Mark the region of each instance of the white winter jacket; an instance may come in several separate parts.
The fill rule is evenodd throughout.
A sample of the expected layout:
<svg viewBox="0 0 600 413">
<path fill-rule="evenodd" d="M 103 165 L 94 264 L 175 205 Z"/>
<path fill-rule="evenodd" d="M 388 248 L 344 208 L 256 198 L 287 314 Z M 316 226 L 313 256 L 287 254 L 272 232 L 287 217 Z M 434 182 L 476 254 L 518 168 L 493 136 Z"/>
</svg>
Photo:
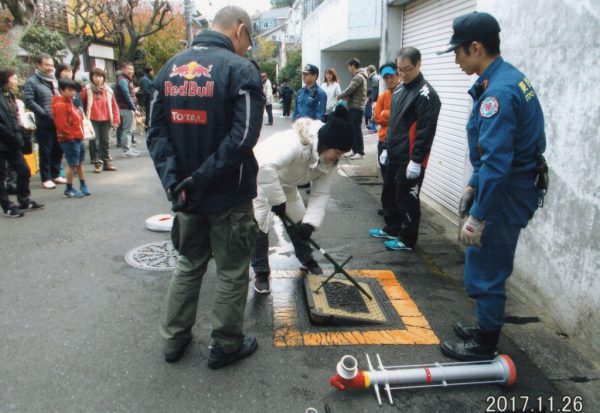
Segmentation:
<svg viewBox="0 0 600 413">
<path fill-rule="evenodd" d="M 266 105 L 270 105 L 273 104 L 273 93 L 272 84 L 269 79 L 267 79 L 262 83 L 263 87 L 263 92 L 265 96 L 266 100 Z"/>
<path fill-rule="evenodd" d="M 302 117 L 294 123 L 292 129 L 275 134 L 267 140 L 260 143 L 255 147 L 254 152 L 259 165 L 259 170 L 257 180 L 258 194 L 254 201 L 255 217 L 261 231 L 268 233 L 275 214 L 271 211 L 271 207 L 286 202 L 286 214 L 295 222 L 307 223 L 318 229 L 324 218 L 326 208 L 330 193 L 332 179 L 331 172 L 335 169 L 337 164 L 324 164 L 317 151 L 318 137 L 318 131 L 324 124 L 320 121 Z M 311 190 L 307 207 L 305 207 L 297 187 L 311 182 Z"/>
</svg>

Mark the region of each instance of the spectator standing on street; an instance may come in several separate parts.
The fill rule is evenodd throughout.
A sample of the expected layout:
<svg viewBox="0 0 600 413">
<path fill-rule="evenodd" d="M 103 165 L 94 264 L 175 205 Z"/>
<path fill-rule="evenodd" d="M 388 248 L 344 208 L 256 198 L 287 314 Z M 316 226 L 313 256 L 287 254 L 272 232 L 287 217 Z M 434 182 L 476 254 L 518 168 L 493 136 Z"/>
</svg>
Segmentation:
<svg viewBox="0 0 600 413">
<path fill-rule="evenodd" d="M 435 136 L 441 103 L 437 93 L 420 72 L 421 62 L 421 54 L 416 48 L 407 47 L 400 50 L 396 61 L 403 83 L 393 92 L 385 148 L 382 152 L 381 161 L 387 158 L 386 171 L 382 193 L 382 202 L 385 225 L 384 229 L 370 229 L 368 232 L 370 236 L 386 239 L 384 243 L 385 247 L 392 250 L 413 250 L 417 241 L 421 214 L 419 197 L 433 140 Z"/>
<path fill-rule="evenodd" d="M 353 138 L 354 142 L 351 154 L 347 154 L 346 157 L 352 160 L 362 159 L 365 155 L 364 148 L 364 144 L 362 132 L 362 120 L 364 108 L 367 100 L 367 81 L 368 77 L 365 70 L 361 66 L 360 61 L 356 58 L 352 58 L 347 63 L 348 70 L 353 76 L 348 87 L 341 92 L 337 97 L 338 100 L 347 100 L 350 116 L 353 126 Z"/>
<path fill-rule="evenodd" d="M 327 68 L 325 74 L 325 81 L 321 84 L 321 88 L 325 91 L 327 98 L 327 102 L 324 120 L 325 122 L 328 120 L 329 116 L 334 110 L 338 102 L 336 98 L 341 92 L 337 73 L 334 68 Z"/>
<path fill-rule="evenodd" d="M 55 73 L 55 77 L 57 81 L 61 79 L 69 79 L 73 80 L 73 70 L 70 65 L 61 63 L 56 66 Z M 76 93 L 74 97 L 73 96 L 73 101 L 76 107 L 82 108 L 82 103 L 81 98 L 79 93 Z"/>
<path fill-rule="evenodd" d="M 380 67 L 380 73 L 385 83 L 386 89 L 378 98 L 374 106 L 374 122 L 379 126 L 378 133 L 378 159 L 382 176 L 385 177 L 386 164 L 388 156 L 380 157 L 385 147 L 386 136 L 390 118 L 391 101 L 392 95 L 400 83 L 400 77 L 398 73 L 396 62 L 388 62 Z"/>
<path fill-rule="evenodd" d="M 25 106 L 35 114 L 36 124 L 36 136 L 39 148 L 39 157 L 40 173 L 43 189 L 54 189 L 57 184 L 66 184 L 66 179 L 60 176 L 61 164 L 63 154 L 56 137 L 56 131 L 52 116 L 52 97 L 58 94 L 58 84 L 54 74 L 54 63 L 52 57 L 46 54 L 41 54 L 35 61 L 36 65 L 35 74 L 26 80 L 23 87 L 23 94 Z"/>
<path fill-rule="evenodd" d="M 273 104 L 273 90 L 271 82 L 268 77 L 266 72 L 261 73 L 261 78 L 263 90 L 266 100 L 266 106 L 265 106 L 268 118 L 266 125 L 273 125 L 272 102 Z"/>
<path fill-rule="evenodd" d="M 116 83 L 115 96 L 120 112 L 120 118 L 121 122 L 119 126 L 121 130 L 121 145 L 124 157 L 137 157 L 141 154 L 133 148 L 133 135 L 136 122 L 134 116 L 139 116 L 140 114 L 136 97 L 136 89 L 133 84 L 134 68 L 132 62 L 124 62 L 121 66 L 122 73 L 117 76 Z"/>
<path fill-rule="evenodd" d="M 18 77 L 15 71 L 11 69 L 0 69 L 0 76 L 0 202 L 4 216 L 11 217 L 22 217 L 26 211 L 41 210 L 45 206 L 30 199 L 30 193 L 29 184 L 31 173 L 23 155 L 23 150 L 25 135 L 23 127 L 19 122 L 19 111 L 16 98 L 13 92 L 18 86 Z M 5 182 L 7 165 L 13 168 L 17 175 L 16 183 L 17 205 L 10 202 Z"/>
<path fill-rule="evenodd" d="M 506 281 L 512 272 L 514 258 L 520 232 L 533 216 L 543 198 L 547 185 L 546 175 L 547 169 L 543 155 L 546 145 L 543 112 L 536 93 L 527 77 L 512 65 L 504 61 L 500 54 L 500 27 L 496 19 L 488 13 L 473 12 L 456 18 L 453 23 L 453 32 L 448 49 L 440 53 L 454 51 L 456 64 L 469 76 L 476 74 L 480 76 L 468 92 L 473 100 L 473 107 L 466 127 L 470 160 L 474 170 L 460 203 L 460 215 L 467 218 L 462 229 L 461 238 L 466 243 L 465 284 L 468 296 L 476 300 L 477 325 L 473 326 L 457 323 L 453 331 L 462 340 L 441 342 L 441 350 L 446 356 L 461 360 L 489 360 L 495 356 L 500 333 L 505 321 Z"/>
<path fill-rule="evenodd" d="M 66 175 L 66 189 L 64 193 L 65 197 L 70 198 L 80 198 L 91 195 L 85 181 L 83 165 L 85 158 L 85 145 L 83 141 L 84 136 L 83 121 L 83 115 L 80 109 L 75 106 L 74 101 L 74 97 L 79 87 L 77 83 L 70 79 L 64 79 L 58 80 L 58 85 L 60 96 L 54 96 L 52 103 L 52 114 L 56 127 L 57 139 L 61 146 L 67 162 Z M 75 169 L 80 182 L 80 191 L 73 188 L 73 179 Z"/>
<path fill-rule="evenodd" d="M 283 112 L 282 114 L 283 118 L 289 118 L 291 111 L 291 104 L 294 92 L 287 82 L 283 82 L 279 92 L 283 105 Z"/>
<path fill-rule="evenodd" d="M 365 116 L 366 128 L 372 132 L 376 132 L 375 123 L 371 120 L 374 115 L 373 110 L 373 105 L 377 102 L 379 95 L 379 91 L 381 76 L 377 73 L 375 65 L 370 65 L 367 67 L 368 81 L 368 86 L 367 95 L 368 99 L 365 108 Z M 366 116 L 367 110 L 369 106 L 371 107 L 372 117 L 367 120 Z"/>
<path fill-rule="evenodd" d="M 81 93 L 81 98 L 85 108 L 85 112 L 86 116 L 91 122 L 95 132 L 96 138 L 89 141 L 89 145 L 90 157 L 95 166 L 95 172 L 99 174 L 102 170 L 107 171 L 116 171 L 117 169 L 112 165 L 109 144 L 109 136 L 111 128 L 118 126 L 120 122 L 120 116 L 113 90 L 105 83 L 106 79 L 106 75 L 103 69 L 99 68 L 94 68 L 91 72 L 91 82 L 85 85 Z"/>
<path fill-rule="evenodd" d="M 145 110 L 145 117 L 144 122 L 147 131 L 150 118 L 150 108 L 153 95 L 155 89 L 153 85 L 154 79 L 154 72 L 152 66 L 147 65 L 144 70 L 144 75 L 140 83 L 140 86 L 142 90 L 143 98 L 143 103 Z"/>
<path fill-rule="evenodd" d="M 307 64 L 302 70 L 302 77 L 304 86 L 297 92 L 294 111 L 292 119 L 294 121 L 300 118 L 306 117 L 317 120 L 323 121 L 327 103 L 327 96 L 323 90 L 316 84 L 319 74 L 319 69 L 315 66 L 311 64 Z"/>
<path fill-rule="evenodd" d="M 252 354 L 257 348 L 256 338 L 243 334 L 244 316 L 248 289 L 250 257 L 257 231 L 251 200 L 257 196 L 257 163 L 252 151 L 261 131 L 265 100 L 258 67 L 244 56 L 252 45 L 252 22 L 246 11 L 236 6 L 229 6 L 218 11 L 214 18 L 212 30 L 206 30 L 197 35 L 191 48 L 170 59 L 158 74 L 154 84 L 158 92 L 153 104 L 147 140 L 150 153 L 163 186 L 176 214 L 171 235 L 174 246 L 178 253 L 176 269 L 168 290 L 160 325 L 160 332 L 164 345 L 164 357 L 167 362 L 174 362 L 180 359 L 192 338 L 192 328 L 195 323 L 201 282 L 209 261 L 214 254 L 216 269 L 216 286 L 212 296 L 214 300 L 210 351 L 208 355 L 208 367 L 214 369 L 226 366 Z"/>
</svg>

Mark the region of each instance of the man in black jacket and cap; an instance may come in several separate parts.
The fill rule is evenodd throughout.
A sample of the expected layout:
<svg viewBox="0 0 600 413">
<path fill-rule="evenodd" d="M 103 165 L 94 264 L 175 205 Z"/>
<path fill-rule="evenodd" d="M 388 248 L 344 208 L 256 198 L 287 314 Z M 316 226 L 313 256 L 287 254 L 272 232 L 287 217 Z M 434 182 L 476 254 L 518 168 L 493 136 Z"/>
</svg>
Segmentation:
<svg viewBox="0 0 600 413">
<path fill-rule="evenodd" d="M 215 283 L 211 341 L 208 365 L 211 369 L 223 367 L 253 353 L 257 347 L 256 338 L 243 334 L 243 321 L 249 281 L 249 260 L 257 230 L 253 215 L 252 200 L 257 194 L 257 163 L 252 152 L 260 133 L 265 102 L 258 67 L 244 56 L 252 45 L 251 37 L 252 23 L 247 11 L 235 6 L 222 8 L 215 16 L 212 30 L 202 32 L 194 39 L 191 48 L 170 59 L 156 76 L 147 141 L 150 153 L 163 186 L 176 214 L 171 236 L 178 255 L 177 265 L 167 295 L 160 325 L 160 333 L 163 339 L 165 360 L 170 363 L 179 360 L 192 337 L 191 330 L 195 322 L 201 282 L 209 261 L 214 254 L 217 274 Z"/>
</svg>

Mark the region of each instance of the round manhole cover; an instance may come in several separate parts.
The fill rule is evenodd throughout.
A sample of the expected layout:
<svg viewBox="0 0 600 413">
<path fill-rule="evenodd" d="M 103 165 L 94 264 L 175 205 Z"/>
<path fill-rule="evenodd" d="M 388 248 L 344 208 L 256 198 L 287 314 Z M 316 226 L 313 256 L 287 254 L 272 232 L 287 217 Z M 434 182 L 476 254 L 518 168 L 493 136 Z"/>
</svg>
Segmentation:
<svg viewBox="0 0 600 413">
<path fill-rule="evenodd" d="M 177 253 L 174 248 L 171 241 L 161 241 L 146 244 L 135 248 L 126 253 L 125 260 L 128 264 L 136 268 L 153 271 L 172 271 L 175 267 L 176 263 Z"/>
</svg>

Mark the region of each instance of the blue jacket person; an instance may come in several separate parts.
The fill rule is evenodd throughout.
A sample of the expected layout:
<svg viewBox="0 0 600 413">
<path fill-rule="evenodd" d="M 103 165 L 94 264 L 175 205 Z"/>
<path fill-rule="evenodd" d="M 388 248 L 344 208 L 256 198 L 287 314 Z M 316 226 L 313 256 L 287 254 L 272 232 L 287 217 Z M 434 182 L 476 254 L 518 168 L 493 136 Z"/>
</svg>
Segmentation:
<svg viewBox="0 0 600 413">
<path fill-rule="evenodd" d="M 440 53 L 454 51 L 456 62 L 467 75 L 478 74 L 479 78 L 469 91 L 473 101 L 473 107 L 467 125 L 467 137 L 473 173 L 461 202 L 460 213 L 467 217 L 460 236 L 466 244 L 465 284 L 468 295 L 476 300 L 477 314 L 477 325 L 471 328 L 457 322 L 453 331 L 464 341 L 442 343 L 441 350 L 447 356 L 462 360 L 477 360 L 493 358 L 505 317 L 505 282 L 512 272 L 515 252 L 520 232 L 527 224 L 538 207 L 540 192 L 536 184 L 536 173 L 543 159 L 546 143 L 542 110 L 535 91 L 526 76 L 500 56 L 499 24 L 494 17 L 486 13 L 475 12 L 456 18 L 453 23 L 454 32 L 448 49 Z"/>
</svg>

